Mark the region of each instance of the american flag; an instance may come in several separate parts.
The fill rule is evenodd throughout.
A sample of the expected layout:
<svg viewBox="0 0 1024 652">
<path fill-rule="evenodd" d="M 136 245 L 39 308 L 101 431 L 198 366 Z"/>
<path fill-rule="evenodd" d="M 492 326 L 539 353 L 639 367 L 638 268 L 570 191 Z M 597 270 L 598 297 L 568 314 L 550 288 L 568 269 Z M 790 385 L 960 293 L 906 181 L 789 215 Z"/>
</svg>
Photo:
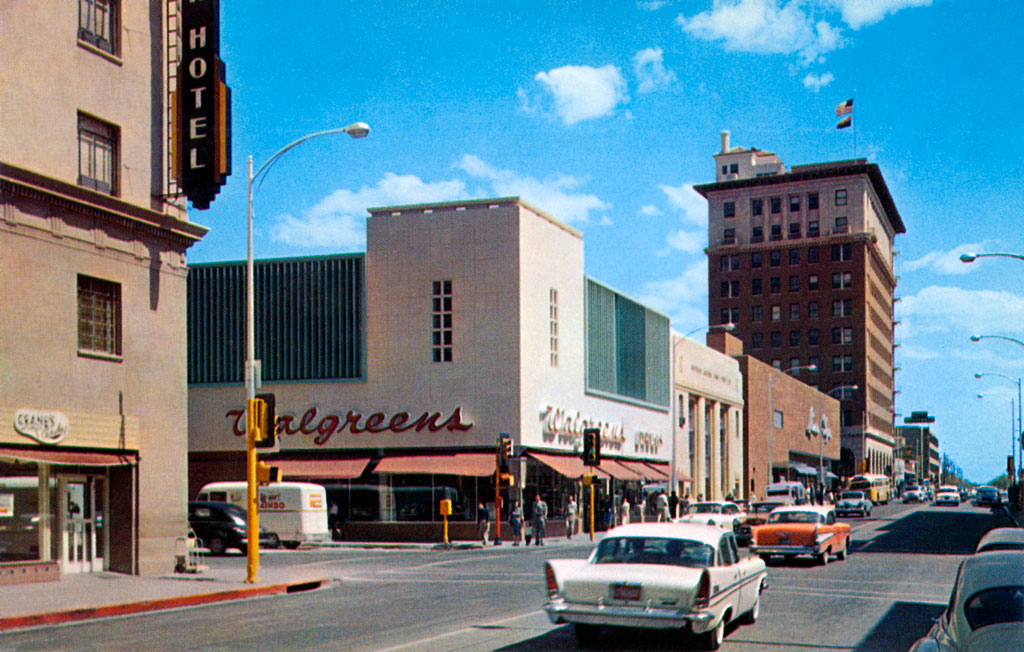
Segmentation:
<svg viewBox="0 0 1024 652">
<path fill-rule="evenodd" d="M 854 99 L 850 99 L 846 101 L 841 103 L 836 107 L 835 112 L 837 117 L 840 117 L 852 113 Z"/>
</svg>

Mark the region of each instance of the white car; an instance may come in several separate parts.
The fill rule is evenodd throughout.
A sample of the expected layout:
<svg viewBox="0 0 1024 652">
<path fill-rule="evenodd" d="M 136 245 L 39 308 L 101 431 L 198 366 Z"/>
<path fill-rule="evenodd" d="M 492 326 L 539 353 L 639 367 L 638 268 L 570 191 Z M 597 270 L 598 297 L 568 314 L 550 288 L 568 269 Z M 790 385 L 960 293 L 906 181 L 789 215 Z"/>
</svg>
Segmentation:
<svg viewBox="0 0 1024 652">
<path fill-rule="evenodd" d="M 1013 527 L 1003 527 L 1001 528 L 995 528 L 986 533 L 979 541 L 976 548 L 976 553 L 1000 550 L 1020 550 L 1024 551 L 1024 529 Z"/>
<path fill-rule="evenodd" d="M 552 623 L 573 623 L 578 643 L 588 645 L 596 641 L 602 626 L 679 630 L 681 634 L 697 635 L 704 649 L 718 649 L 724 638 L 725 626 L 733 620 L 754 623 L 759 616 L 761 592 L 767 588 L 766 564 L 757 557 L 741 558 L 734 534 L 715 525 L 670 523 L 627 524 L 610 530 L 587 559 L 553 559 L 546 562 L 545 571 L 548 600 L 544 607 Z"/>
<path fill-rule="evenodd" d="M 1024 652 L 1024 551 L 994 551 L 972 556 L 961 562 L 947 608 L 925 637 L 915 643 L 909 652 Z"/>
<path fill-rule="evenodd" d="M 703 501 L 690 504 L 687 509 L 687 513 L 674 520 L 678 523 L 697 523 L 713 525 L 732 531 L 745 521 L 747 516 L 739 506 L 734 503 L 726 501 Z"/>
<path fill-rule="evenodd" d="M 869 517 L 873 506 L 872 502 L 863 491 L 844 491 L 835 505 L 835 512 L 838 517 L 853 514 L 857 514 L 864 517 Z"/>
<path fill-rule="evenodd" d="M 960 504 L 960 493 L 958 487 L 949 485 L 950 486 L 941 486 L 936 496 L 935 501 L 935 505 L 950 504 L 957 506 Z"/>
</svg>

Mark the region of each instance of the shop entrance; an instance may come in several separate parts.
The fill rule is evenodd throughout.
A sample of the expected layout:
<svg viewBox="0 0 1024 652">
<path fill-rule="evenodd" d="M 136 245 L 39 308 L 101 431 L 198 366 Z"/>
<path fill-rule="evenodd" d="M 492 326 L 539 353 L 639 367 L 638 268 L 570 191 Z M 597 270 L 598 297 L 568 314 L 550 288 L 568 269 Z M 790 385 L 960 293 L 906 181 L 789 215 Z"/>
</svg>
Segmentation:
<svg viewBox="0 0 1024 652">
<path fill-rule="evenodd" d="M 60 534 L 60 559 L 63 573 L 75 573 L 102 571 L 105 541 L 104 521 L 106 500 L 106 482 L 104 477 L 92 475 L 61 475 L 58 483 Z"/>
</svg>

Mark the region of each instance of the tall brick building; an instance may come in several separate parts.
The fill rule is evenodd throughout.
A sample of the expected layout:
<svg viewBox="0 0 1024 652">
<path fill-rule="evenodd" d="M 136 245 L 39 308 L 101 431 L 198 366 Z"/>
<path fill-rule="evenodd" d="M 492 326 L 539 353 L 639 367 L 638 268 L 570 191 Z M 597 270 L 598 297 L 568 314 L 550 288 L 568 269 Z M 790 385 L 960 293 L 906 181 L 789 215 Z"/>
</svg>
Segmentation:
<svg viewBox="0 0 1024 652">
<path fill-rule="evenodd" d="M 713 323 L 735 323 L 733 334 L 744 342 L 746 353 L 780 369 L 814 364 L 818 372 L 801 372 L 801 379 L 824 392 L 844 386 L 858 386 L 833 392 L 840 401 L 844 474 L 862 469 L 865 461 L 868 472 L 891 473 L 894 456 L 893 397 L 893 299 L 896 281 L 893 269 L 893 238 L 906 230 L 878 166 L 861 159 L 795 166 L 788 170 L 776 154 L 756 149 L 730 147 L 728 131 L 722 133 L 721 151 L 715 155 L 716 182 L 694 187 L 709 201 L 709 320 Z"/>
</svg>

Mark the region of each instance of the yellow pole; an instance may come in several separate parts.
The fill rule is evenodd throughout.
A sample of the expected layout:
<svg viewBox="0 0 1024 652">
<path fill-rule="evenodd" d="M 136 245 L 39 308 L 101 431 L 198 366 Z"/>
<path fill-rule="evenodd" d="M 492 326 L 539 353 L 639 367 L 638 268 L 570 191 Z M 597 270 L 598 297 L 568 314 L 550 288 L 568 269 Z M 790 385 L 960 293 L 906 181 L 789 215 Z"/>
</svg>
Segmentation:
<svg viewBox="0 0 1024 652">
<path fill-rule="evenodd" d="M 595 515 L 595 506 L 594 483 L 593 469 L 591 467 L 590 497 L 590 540 L 594 541 L 595 521 L 594 523 Z"/>
<path fill-rule="evenodd" d="M 249 425 L 247 429 L 247 562 L 247 572 L 246 583 L 259 583 L 258 573 L 259 567 L 259 521 L 257 491 L 256 475 L 257 457 L 255 448 L 253 426 Z M 249 410 L 254 408 L 250 403 Z"/>
<path fill-rule="evenodd" d="M 448 527 L 448 521 L 447 514 L 443 514 L 443 526 L 444 540 L 444 544 L 449 544 Z"/>
</svg>

